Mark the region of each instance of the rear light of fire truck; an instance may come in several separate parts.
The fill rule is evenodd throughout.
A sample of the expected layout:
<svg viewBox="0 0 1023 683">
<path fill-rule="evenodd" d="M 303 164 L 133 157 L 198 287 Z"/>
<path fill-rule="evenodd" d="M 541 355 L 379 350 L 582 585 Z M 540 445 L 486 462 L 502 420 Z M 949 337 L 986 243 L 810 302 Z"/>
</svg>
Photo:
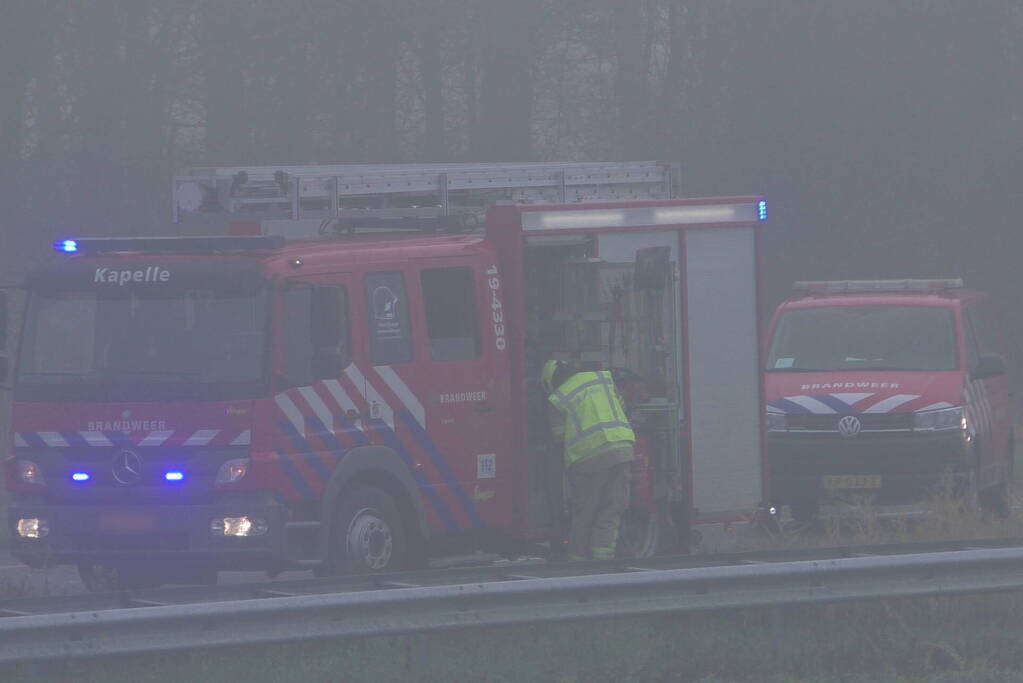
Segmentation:
<svg viewBox="0 0 1023 683">
<path fill-rule="evenodd" d="M 215 484 L 219 486 L 235 484 L 243 479 L 247 474 L 250 467 L 251 463 L 249 458 L 239 458 L 226 461 L 220 466 L 215 479 Z"/>
</svg>

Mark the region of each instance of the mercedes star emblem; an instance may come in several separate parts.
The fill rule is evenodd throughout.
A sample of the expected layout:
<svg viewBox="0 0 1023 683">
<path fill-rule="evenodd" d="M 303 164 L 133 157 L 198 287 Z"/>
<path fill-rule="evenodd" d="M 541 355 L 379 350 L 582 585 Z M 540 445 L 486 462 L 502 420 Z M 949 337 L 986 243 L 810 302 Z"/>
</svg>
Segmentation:
<svg viewBox="0 0 1023 683">
<path fill-rule="evenodd" d="M 111 470 L 113 476 L 116 481 L 123 485 L 135 484 L 140 480 L 142 471 L 142 460 L 135 452 L 128 450 L 122 450 L 117 454 L 113 460 Z"/>
</svg>

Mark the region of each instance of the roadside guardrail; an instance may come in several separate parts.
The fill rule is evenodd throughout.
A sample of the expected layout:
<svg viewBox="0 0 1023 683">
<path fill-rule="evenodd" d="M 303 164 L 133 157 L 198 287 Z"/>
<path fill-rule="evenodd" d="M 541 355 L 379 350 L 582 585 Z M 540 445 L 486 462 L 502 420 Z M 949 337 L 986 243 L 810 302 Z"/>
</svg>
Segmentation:
<svg viewBox="0 0 1023 683">
<path fill-rule="evenodd" d="M 285 595 L 214 602 L 170 604 L 17 616 L 10 602 L 5 605 L 8 616 L 0 620 L 0 662 L 133 654 L 192 648 L 219 647 L 332 638 L 394 635 L 441 630 L 715 610 L 1023 590 L 1023 547 L 984 547 L 917 553 L 774 562 L 750 560 L 741 564 L 677 568 L 651 568 L 607 565 L 608 573 L 540 578 L 531 576 L 527 565 L 520 574 L 508 570 L 495 580 L 427 586 L 402 584 L 393 578 L 388 588 L 308 595 Z"/>
</svg>

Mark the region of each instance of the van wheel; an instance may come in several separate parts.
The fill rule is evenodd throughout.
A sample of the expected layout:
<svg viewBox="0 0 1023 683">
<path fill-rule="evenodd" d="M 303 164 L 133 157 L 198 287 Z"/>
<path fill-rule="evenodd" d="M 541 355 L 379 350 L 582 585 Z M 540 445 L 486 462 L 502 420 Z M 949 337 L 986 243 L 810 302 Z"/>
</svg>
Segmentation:
<svg viewBox="0 0 1023 683">
<path fill-rule="evenodd" d="M 1009 485 L 1007 479 L 983 491 L 980 498 L 980 502 L 982 510 L 1003 519 L 1009 517 L 1011 509 L 1010 504 Z"/>
<path fill-rule="evenodd" d="M 793 502 L 789 504 L 789 509 L 792 519 L 798 522 L 807 524 L 812 523 L 817 520 L 820 510 L 819 502 L 815 500 L 806 500 Z"/>
<path fill-rule="evenodd" d="M 977 516 L 983 513 L 984 509 L 982 502 L 982 496 L 978 486 L 978 477 L 977 470 L 974 469 L 964 474 L 964 478 L 959 485 L 958 495 L 959 501 L 963 511 L 967 514 Z"/>
<path fill-rule="evenodd" d="M 1010 443 L 1007 460 L 1007 470 L 1000 482 L 986 489 L 981 493 L 979 502 L 984 511 L 1003 519 L 1009 517 L 1011 512 L 1011 506 L 1010 485 L 1012 477 L 1012 467 L 1014 456 L 1014 446 Z"/>
<path fill-rule="evenodd" d="M 633 507 L 626 510 L 621 519 L 618 539 L 616 547 L 616 556 L 620 558 L 646 558 L 651 557 L 657 553 L 661 546 L 663 525 L 657 514 L 642 508 Z"/>
<path fill-rule="evenodd" d="M 406 534 L 398 508 L 390 495 L 377 488 L 365 485 L 354 485 L 342 491 L 339 497 L 334 518 L 333 541 L 330 554 L 330 566 L 334 573 L 349 574 L 383 573 L 399 571 L 406 568 L 406 560 L 410 556 Z"/>
</svg>

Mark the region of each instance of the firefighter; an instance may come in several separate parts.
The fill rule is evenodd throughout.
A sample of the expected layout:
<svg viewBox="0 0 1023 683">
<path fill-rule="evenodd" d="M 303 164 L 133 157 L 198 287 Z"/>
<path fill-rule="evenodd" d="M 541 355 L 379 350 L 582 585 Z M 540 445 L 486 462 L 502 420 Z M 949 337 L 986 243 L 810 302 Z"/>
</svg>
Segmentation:
<svg viewBox="0 0 1023 683">
<path fill-rule="evenodd" d="M 570 525 L 567 550 L 569 560 L 596 559 L 610 559 L 614 558 L 621 516 L 628 507 L 630 492 L 630 464 L 634 457 L 635 438 L 610 371 L 576 371 L 568 362 L 549 360 L 541 370 L 541 383 L 548 396 L 551 427 L 556 439 L 563 442 L 564 462 L 570 502 Z"/>
</svg>

